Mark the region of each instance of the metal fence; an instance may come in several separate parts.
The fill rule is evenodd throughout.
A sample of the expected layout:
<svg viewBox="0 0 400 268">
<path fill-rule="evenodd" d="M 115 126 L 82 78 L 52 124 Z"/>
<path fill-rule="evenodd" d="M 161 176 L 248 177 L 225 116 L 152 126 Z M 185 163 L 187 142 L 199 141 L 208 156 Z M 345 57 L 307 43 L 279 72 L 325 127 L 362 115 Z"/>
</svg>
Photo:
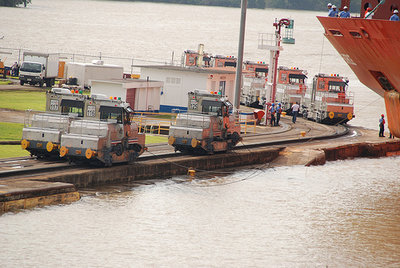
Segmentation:
<svg viewBox="0 0 400 268">
<path fill-rule="evenodd" d="M 109 55 L 99 52 L 96 54 L 68 53 L 66 52 L 59 52 L 55 53 L 48 53 L 51 54 L 58 54 L 60 61 L 71 62 L 80 62 L 85 63 L 90 62 L 94 60 L 106 60 L 107 64 L 112 64 L 122 66 L 124 67 L 124 71 L 132 73 L 138 72 L 138 69 L 134 66 L 141 65 L 174 65 L 178 66 L 182 65 L 182 58 L 175 59 L 172 56 L 170 60 L 159 61 L 161 60 L 144 59 L 135 57 L 120 57 Z M 23 48 L 0 47 L 0 60 L 4 62 L 6 66 L 11 66 L 15 62 L 20 64 L 23 60 L 23 53 L 27 51 L 32 51 L 31 49 Z"/>
</svg>

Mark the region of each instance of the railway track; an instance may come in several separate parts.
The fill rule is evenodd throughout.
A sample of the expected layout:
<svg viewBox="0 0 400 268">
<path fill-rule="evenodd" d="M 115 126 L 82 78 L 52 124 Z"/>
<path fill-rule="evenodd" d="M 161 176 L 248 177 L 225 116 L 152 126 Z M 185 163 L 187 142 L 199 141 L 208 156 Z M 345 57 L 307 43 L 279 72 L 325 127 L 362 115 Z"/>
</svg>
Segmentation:
<svg viewBox="0 0 400 268">
<path fill-rule="evenodd" d="M 245 150 L 258 147 L 283 145 L 293 143 L 302 143 L 317 140 L 333 138 L 341 136 L 348 135 L 349 131 L 348 127 L 344 126 L 335 127 L 318 124 L 304 120 L 303 122 L 298 124 L 284 123 L 282 128 L 266 133 L 248 134 L 243 137 L 243 141 L 236 146 L 233 150 Z M 44 160 L 28 157 L 19 157 L 0 160 L 0 180 L 15 178 L 35 176 L 51 172 L 57 172 L 61 170 L 70 170 L 86 168 L 90 169 L 95 167 L 71 164 L 63 160 Z M 144 161 L 157 158 L 169 158 L 183 155 L 182 153 L 174 152 L 173 148 L 167 144 L 153 144 L 148 146 L 148 151 L 138 158 L 138 162 Z M 304 137 L 299 134 L 302 132 L 306 133 Z M 350 135 L 358 135 L 351 132 Z"/>
</svg>

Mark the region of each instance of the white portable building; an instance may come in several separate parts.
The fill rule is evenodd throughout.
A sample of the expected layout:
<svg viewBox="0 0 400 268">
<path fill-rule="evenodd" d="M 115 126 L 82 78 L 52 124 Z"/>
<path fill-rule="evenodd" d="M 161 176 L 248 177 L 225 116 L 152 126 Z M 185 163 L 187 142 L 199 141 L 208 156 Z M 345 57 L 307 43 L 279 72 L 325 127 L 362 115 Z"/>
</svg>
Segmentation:
<svg viewBox="0 0 400 268">
<path fill-rule="evenodd" d="M 122 66 L 106 64 L 102 61 L 98 60 L 91 63 L 83 63 L 71 62 L 66 64 L 66 71 L 65 71 L 67 79 L 72 78 L 77 78 L 77 84 L 82 87 L 89 88 L 91 87 L 91 80 L 102 80 L 123 79 L 123 68 Z"/>
<path fill-rule="evenodd" d="M 131 108 L 136 111 L 160 111 L 160 93 L 163 87 L 163 82 L 157 81 L 153 81 L 138 79 L 115 79 L 110 81 L 98 80 L 92 80 L 91 94 L 102 94 L 108 97 L 113 97 L 120 98 L 124 101 L 130 104 Z"/>
</svg>

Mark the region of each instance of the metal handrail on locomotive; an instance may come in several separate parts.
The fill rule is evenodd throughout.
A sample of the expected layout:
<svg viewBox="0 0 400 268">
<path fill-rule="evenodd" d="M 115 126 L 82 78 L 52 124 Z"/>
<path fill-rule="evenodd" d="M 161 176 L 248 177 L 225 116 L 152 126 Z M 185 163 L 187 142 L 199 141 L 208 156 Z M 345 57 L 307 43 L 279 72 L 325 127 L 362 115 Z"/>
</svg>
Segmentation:
<svg viewBox="0 0 400 268">
<path fill-rule="evenodd" d="M 234 114 L 232 114 L 233 106 L 227 99 L 218 94 L 214 94 L 204 91 L 196 90 L 188 93 L 188 112 L 178 114 L 175 125 L 170 127 L 168 143 L 174 147 L 176 151 L 192 153 L 206 153 L 210 154 L 221 151 L 226 151 L 232 148 L 241 140 L 240 133 L 240 125 L 236 122 Z"/>
<path fill-rule="evenodd" d="M 21 144 L 22 148 L 28 150 L 32 156 L 36 156 L 42 158 L 54 156 L 58 156 L 62 133 L 64 133 L 68 130 L 70 123 L 73 119 L 83 117 L 84 113 L 84 108 L 87 97 L 74 91 L 74 92 L 64 88 L 54 88 L 46 93 L 46 112 L 37 112 L 27 109 L 24 121 L 24 127 L 22 133 L 22 137 Z"/>
<path fill-rule="evenodd" d="M 302 103 L 303 117 L 304 117 L 317 122 L 329 124 L 346 123 L 354 117 L 354 97 L 353 93 L 347 90 L 349 81 L 347 78 L 334 74 L 336 75 L 317 74 L 313 79 L 313 83 L 312 88 L 309 88 L 304 96 Z"/>
<path fill-rule="evenodd" d="M 136 123 L 130 121 L 130 115 L 133 111 L 128 104 L 120 100 L 114 99 L 109 99 L 104 95 L 98 95 L 93 95 L 87 101 L 85 118 L 81 120 L 73 120 L 70 125 L 69 131 L 61 136 L 61 141 L 60 156 L 68 158 L 71 161 L 92 161 L 100 163 L 110 167 L 113 163 L 132 162 L 145 151 L 145 134 L 139 133 Z"/>
</svg>

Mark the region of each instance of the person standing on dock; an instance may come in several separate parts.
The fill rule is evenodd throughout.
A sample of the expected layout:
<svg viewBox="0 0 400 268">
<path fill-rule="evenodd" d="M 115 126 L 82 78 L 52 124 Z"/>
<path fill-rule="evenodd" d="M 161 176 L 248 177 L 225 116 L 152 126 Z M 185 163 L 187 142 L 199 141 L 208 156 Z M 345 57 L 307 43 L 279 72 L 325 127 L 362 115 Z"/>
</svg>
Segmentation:
<svg viewBox="0 0 400 268">
<path fill-rule="evenodd" d="M 270 109 L 271 119 L 271 123 L 270 121 L 271 127 L 272 127 L 276 125 L 275 118 L 275 111 L 276 113 L 275 105 L 276 104 L 272 103 Z"/>
<path fill-rule="evenodd" d="M 379 125 L 380 129 L 379 133 L 379 137 L 385 137 L 384 134 L 384 127 L 385 123 L 384 114 L 382 114 L 380 119 L 379 120 Z"/>
<path fill-rule="evenodd" d="M 292 110 L 292 122 L 295 123 L 296 121 L 300 106 L 299 106 L 298 102 L 297 102 L 293 104 L 291 108 Z"/>
<path fill-rule="evenodd" d="M 393 14 L 390 18 L 389 20 L 392 21 L 399 21 L 398 11 L 396 8 L 394 11 L 393 9 Z"/>
<path fill-rule="evenodd" d="M 276 126 L 279 126 L 279 123 L 281 115 L 282 110 L 281 105 L 281 103 L 279 103 L 276 108 Z"/>
<path fill-rule="evenodd" d="M 350 18 L 350 13 L 348 12 L 348 8 L 349 7 L 345 6 L 343 7 L 343 11 L 340 12 L 339 17 L 342 18 Z"/>
</svg>

